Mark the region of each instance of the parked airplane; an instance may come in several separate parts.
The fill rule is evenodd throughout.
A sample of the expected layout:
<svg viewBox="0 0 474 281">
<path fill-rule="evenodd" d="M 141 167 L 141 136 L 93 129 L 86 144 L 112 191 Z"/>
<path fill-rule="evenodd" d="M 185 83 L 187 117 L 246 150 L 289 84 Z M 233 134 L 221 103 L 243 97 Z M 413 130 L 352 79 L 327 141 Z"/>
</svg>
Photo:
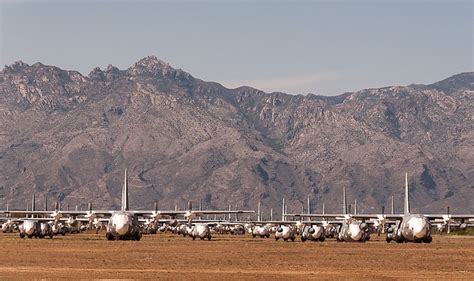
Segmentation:
<svg viewBox="0 0 474 281">
<path fill-rule="evenodd" d="M 336 219 L 332 224 L 339 224 L 337 233 L 336 237 L 337 241 L 354 242 L 365 242 L 370 239 L 370 235 L 368 229 L 368 224 L 364 221 L 359 220 L 361 219 L 365 219 L 365 217 L 360 215 L 352 215 L 348 213 L 347 203 L 346 196 L 346 190 L 344 186 L 343 191 L 343 214 L 286 214 L 285 216 L 301 217 L 318 218 L 324 219 L 320 222 L 315 222 L 323 224 L 323 222 L 329 218 Z M 309 235 L 305 235 L 305 237 L 309 237 Z"/>
</svg>

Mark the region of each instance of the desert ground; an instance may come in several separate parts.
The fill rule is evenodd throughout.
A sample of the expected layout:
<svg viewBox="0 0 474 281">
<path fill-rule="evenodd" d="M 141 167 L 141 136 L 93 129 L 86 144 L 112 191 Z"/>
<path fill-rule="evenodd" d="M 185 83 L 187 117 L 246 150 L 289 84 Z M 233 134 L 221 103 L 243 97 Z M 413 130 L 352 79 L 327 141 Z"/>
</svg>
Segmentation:
<svg viewBox="0 0 474 281">
<path fill-rule="evenodd" d="M 106 241 L 103 234 L 85 234 L 57 236 L 52 239 L 20 239 L 17 234 L 0 234 L 0 243 L 2 254 L 0 258 L 0 279 L 40 278 L 145 278 L 182 280 L 197 279 L 214 279 L 218 278 L 243 280 L 296 279 L 389 279 L 412 278 L 467 279 L 474 280 L 474 237 L 462 236 L 435 236 L 432 244 L 407 244 L 386 243 L 382 237 L 373 236 L 368 243 L 344 243 L 328 239 L 324 242 L 287 242 L 270 239 L 254 239 L 249 236 L 215 235 L 211 241 L 202 241 L 169 234 L 146 235 L 139 241 Z"/>
</svg>

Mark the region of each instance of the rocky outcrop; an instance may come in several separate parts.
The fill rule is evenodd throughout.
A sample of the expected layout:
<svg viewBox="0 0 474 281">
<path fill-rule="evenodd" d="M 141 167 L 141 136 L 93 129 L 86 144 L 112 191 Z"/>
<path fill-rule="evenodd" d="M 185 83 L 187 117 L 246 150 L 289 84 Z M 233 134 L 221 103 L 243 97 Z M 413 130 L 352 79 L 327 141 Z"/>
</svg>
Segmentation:
<svg viewBox="0 0 474 281">
<path fill-rule="evenodd" d="M 45 194 L 65 204 L 85 206 L 91 200 L 95 206 L 106 208 L 119 206 L 123 169 L 129 168 L 131 207 L 150 208 L 156 199 L 162 208 L 183 207 L 186 200 L 203 201 L 206 207 L 225 208 L 228 204 L 243 208 L 255 208 L 257 201 L 262 200 L 264 208 L 279 211 L 281 199 L 285 196 L 290 210 L 299 211 L 307 195 L 311 195 L 314 210 L 318 211 L 324 201 L 327 211 L 339 212 L 342 186 L 347 186 L 350 200 L 358 199 L 360 211 L 367 212 L 379 211 L 382 205 L 388 205 L 390 196 L 395 196 L 397 210 L 401 210 L 404 172 L 409 171 L 413 209 L 429 212 L 442 211 L 450 204 L 453 212 L 474 212 L 474 135 L 473 131 L 474 103 L 474 73 L 463 73 L 430 85 L 415 85 L 369 89 L 334 97 L 307 95 L 294 96 L 281 93 L 267 93 L 248 87 L 228 89 L 216 83 L 202 81 L 152 56 L 141 60 L 124 71 L 110 65 L 104 70 L 96 67 L 86 78 L 79 73 L 37 63 L 30 66 L 21 62 L 5 67 L 0 76 L 0 206 L 24 207 L 32 192 Z"/>
</svg>

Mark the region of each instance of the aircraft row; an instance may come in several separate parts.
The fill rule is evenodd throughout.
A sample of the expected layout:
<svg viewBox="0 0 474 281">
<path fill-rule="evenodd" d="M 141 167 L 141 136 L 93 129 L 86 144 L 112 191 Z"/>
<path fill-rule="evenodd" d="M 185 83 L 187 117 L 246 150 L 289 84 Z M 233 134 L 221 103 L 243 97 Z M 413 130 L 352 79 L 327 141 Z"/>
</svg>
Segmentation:
<svg viewBox="0 0 474 281">
<path fill-rule="evenodd" d="M 404 214 L 394 214 L 392 200 L 392 214 L 358 214 L 355 207 L 353 215 L 348 212 L 345 187 L 343 191 L 342 214 L 312 214 L 308 203 L 308 213 L 286 214 L 286 206 L 283 200 L 281 221 L 262 221 L 260 203 L 257 210 L 257 220 L 234 221 L 224 220 L 204 220 L 202 216 L 217 215 L 229 215 L 252 214 L 254 210 L 200 210 L 193 210 L 189 201 L 187 210 L 159 211 L 155 202 L 154 210 L 130 210 L 128 200 L 128 185 L 127 170 L 125 176 L 122 192 L 121 210 L 93 210 L 90 203 L 87 211 L 77 210 L 60 210 L 58 203 L 53 211 L 47 211 L 47 203 L 45 199 L 45 210 L 37 211 L 35 207 L 35 199 L 33 194 L 31 210 L 21 211 L 0 210 L 3 232 L 10 232 L 17 229 L 21 238 L 36 238 L 52 237 L 59 234 L 77 233 L 83 230 L 94 229 L 98 232 L 105 227 L 107 240 L 140 240 L 143 233 L 153 234 L 159 231 L 168 231 L 195 239 L 198 238 L 211 240 L 212 233 L 220 233 L 229 232 L 233 234 L 243 234 L 248 233 L 255 237 L 269 238 L 273 234 L 276 240 L 294 241 L 299 234 L 302 241 L 323 241 L 327 238 L 334 238 L 338 241 L 353 242 L 367 242 L 370 238 L 370 233 L 375 230 L 379 233 L 386 232 L 386 241 L 428 243 L 432 241 L 432 223 L 450 226 L 455 225 L 462 227 L 474 226 L 474 215 L 428 214 L 412 214 L 410 211 L 408 182 L 407 173 L 405 178 Z"/>
</svg>

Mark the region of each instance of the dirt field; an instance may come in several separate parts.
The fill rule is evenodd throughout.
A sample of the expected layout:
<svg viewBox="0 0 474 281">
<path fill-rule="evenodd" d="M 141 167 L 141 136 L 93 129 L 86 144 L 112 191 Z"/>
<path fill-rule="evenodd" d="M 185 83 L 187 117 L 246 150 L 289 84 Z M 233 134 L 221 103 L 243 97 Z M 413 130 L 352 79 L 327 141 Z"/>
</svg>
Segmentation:
<svg viewBox="0 0 474 281">
<path fill-rule="evenodd" d="M 126 241 L 106 241 L 104 235 L 86 234 L 71 235 L 63 237 L 58 236 L 53 239 L 20 239 L 17 234 L 0 234 L 0 279 L 40 278 L 158 278 L 178 280 L 223 278 L 228 279 L 306 279 L 337 278 L 368 279 L 430 278 L 449 279 L 458 278 L 474 280 L 474 237 L 447 236 L 435 236 L 432 244 L 389 244 L 375 236 L 369 243 L 338 243 L 332 240 L 327 240 L 323 243 L 313 242 L 285 242 L 272 239 L 253 239 L 248 236 L 215 235 L 212 241 L 199 241 L 167 234 L 147 235 L 140 242 Z"/>
</svg>

